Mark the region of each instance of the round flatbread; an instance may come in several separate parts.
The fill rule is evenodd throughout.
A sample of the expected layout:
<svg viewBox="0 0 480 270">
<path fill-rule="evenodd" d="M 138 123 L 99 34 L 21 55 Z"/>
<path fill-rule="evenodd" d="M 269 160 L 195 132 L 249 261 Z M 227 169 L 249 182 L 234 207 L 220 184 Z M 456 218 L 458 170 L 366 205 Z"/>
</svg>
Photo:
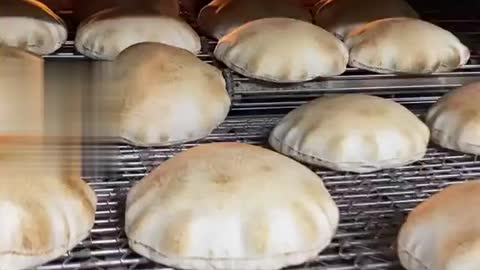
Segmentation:
<svg viewBox="0 0 480 270">
<path fill-rule="evenodd" d="M 426 118 L 426 124 L 430 127 L 433 141 L 443 147 L 462 152 L 480 155 L 480 82 L 476 82 L 465 86 L 452 91 L 448 93 L 437 102 L 429 111 Z"/>
<path fill-rule="evenodd" d="M 0 160 L 0 216 L 2 217 L 0 235 L 0 269 L 16 270 L 33 268 L 59 257 L 77 245 L 82 240 L 87 237 L 94 224 L 96 205 L 96 197 L 93 191 L 80 177 L 78 172 L 70 171 L 55 163 L 47 163 L 45 159 L 51 159 L 51 153 L 46 152 L 42 155 L 22 155 L 18 152 L 5 154 L 1 151 Z"/>
<path fill-rule="evenodd" d="M 282 153 L 304 162 L 329 168 L 335 170 L 356 172 L 360 173 L 369 172 L 406 165 L 422 158 L 426 151 L 429 139 L 429 129 L 416 116 L 403 106 L 393 101 L 377 97 L 358 94 L 350 94 L 318 98 L 292 111 L 279 122 L 270 135 L 269 141 L 273 148 Z"/>
<path fill-rule="evenodd" d="M 99 108 L 104 110 L 106 114 L 99 119 L 99 129 L 106 129 L 107 136 L 121 137 L 136 145 L 170 145 L 199 139 L 206 136 L 226 118 L 231 104 L 224 79 L 220 70 L 211 65 L 204 63 L 188 51 L 159 43 L 140 43 L 132 46 L 123 51 L 116 60 L 110 63 L 114 72 L 111 82 L 97 92 L 100 103 Z"/>
<path fill-rule="evenodd" d="M 3 141 L 7 137 L 33 137 L 43 135 L 44 127 L 44 62 L 41 57 L 22 49 L 12 47 L 0 46 L 0 137 Z"/>
<path fill-rule="evenodd" d="M 480 251 L 480 217 L 475 209 L 480 203 L 480 180 L 473 180 L 465 183 L 455 184 L 434 195 L 414 209 L 409 215 L 398 236 L 398 245 L 397 249 L 401 264 L 408 270 L 426 270 L 431 269 L 460 270 L 474 270 L 480 268 L 480 259 L 478 255 Z"/>
<path fill-rule="evenodd" d="M 342 40 L 353 30 L 368 23 L 381 19 L 396 17 L 405 17 L 418 18 L 418 15 L 406 1 L 402 0 L 364 0 L 360 1 L 356 0 L 320 0 L 315 6 L 313 11 L 315 24 L 332 33 L 338 38 Z"/>
<path fill-rule="evenodd" d="M 112 60 L 116 58 L 119 53 L 132 45 L 144 42 L 156 42 L 184 49 L 197 54 L 201 48 L 200 38 L 196 32 L 185 22 L 179 18 L 175 8 L 167 2 L 165 2 L 165 8 L 158 7 L 164 12 L 162 12 L 150 7 L 118 7 L 112 8 L 98 12 L 81 23 L 78 29 L 75 40 L 75 46 L 79 52 L 93 59 Z"/>
<path fill-rule="evenodd" d="M 470 57 L 470 52 L 468 48 L 460 42 L 458 38 L 451 33 L 431 23 L 420 20 L 408 18 L 393 18 L 374 21 L 363 26 L 350 33 L 346 38 L 345 43 L 349 49 L 350 53 L 349 65 L 374 72 L 383 73 L 429 74 L 436 72 L 444 72 L 456 69 L 467 63 Z"/>
<path fill-rule="evenodd" d="M 215 57 L 233 70 L 245 76 L 268 81 L 286 83 L 307 81 L 319 77 L 327 77 L 341 74 L 345 71 L 348 60 L 348 51 L 342 42 L 326 31 L 310 23 L 298 20 L 286 18 L 267 18 L 250 22 L 241 26 L 220 39 L 214 51 Z"/>
<path fill-rule="evenodd" d="M 214 0 L 200 10 L 197 20 L 199 27 L 209 36 L 219 39 L 245 23 L 259 19 L 275 17 L 282 17 L 296 19 L 311 22 L 312 18 L 308 10 L 295 0 L 284 0 L 280 1 L 274 0 Z"/>
<path fill-rule="evenodd" d="M 130 191 L 127 198 L 125 228 L 130 247 L 138 253 L 154 261 L 174 267 L 186 269 L 236 269 L 240 270 L 277 269 L 290 265 L 300 264 L 314 257 L 329 244 L 336 230 L 339 219 L 339 211 L 320 178 L 306 167 L 277 153 L 260 147 L 236 143 L 215 143 L 196 147 L 178 154 L 155 169 Z"/>
<path fill-rule="evenodd" d="M 44 55 L 52 53 L 61 47 L 67 38 L 67 30 L 63 21 L 45 5 L 35 0 L 2 0 L 0 3 L 0 45 L 18 47 L 39 55 Z"/>
</svg>

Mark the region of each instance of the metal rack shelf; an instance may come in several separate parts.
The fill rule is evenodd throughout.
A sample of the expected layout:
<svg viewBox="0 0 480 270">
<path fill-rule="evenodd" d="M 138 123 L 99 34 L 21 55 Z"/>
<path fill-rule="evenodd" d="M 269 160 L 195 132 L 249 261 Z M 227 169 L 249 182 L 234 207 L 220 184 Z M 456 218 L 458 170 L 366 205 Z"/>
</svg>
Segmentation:
<svg viewBox="0 0 480 270">
<path fill-rule="evenodd" d="M 432 146 L 425 157 L 420 161 L 401 168 L 365 174 L 343 173 L 315 167 L 311 167 L 323 180 L 341 210 L 341 222 L 336 236 L 332 244 L 314 260 L 306 264 L 290 269 L 332 269 L 336 270 L 355 269 L 399 269 L 394 248 L 396 234 L 407 213 L 420 202 L 446 186 L 480 176 L 480 159 L 473 156 L 452 152 Z M 107 177 L 86 179 L 96 191 L 99 200 L 95 227 L 89 237 L 70 253 L 59 259 L 38 269 L 44 270 L 93 268 L 98 269 L 169 269 L 150 262 L 134 253 L 129 249 L 122 229 L 125 197 L 130 187 L 156 166 L 176 153 L 197 144 L 221 141 L 237 141 L 269 147 L 266 143 L 270 130 L 281 119 L 281 115 L 247 117 L 231 117 L 207 138 L 198 142 L 186 144 L 174 147 L 142 148 L 119 144 L 108 147 L 117 153 L 114 168 Z"/>
<path fill-rule="evenodd" d="M 341 222 L 336 236 L 332 244 L 314 260 L 306 264 L 290 269 L 400 269 L 394 250 L 395 238 L 399 228 L 408 212 L 419 203 L 446 186 L 480 176 L 480 158 L 445 150 L 431 145 L 426 156 L 420 161 L 401 168 L 365 174 L 343 173 L 310 166 L 323 180 L 341 210 Z M 236 141 L 268 147 L 267 142 L 268 134 L 284 114 L 277 115 L 235 116 L 229 118 L 208 137 L 200 141 L 171 147 L 159 147 L 143 148 L 122 144 L 100 145 L 90 149 L 101 152 L 104 177 L 94 176 L 85 178 L 95 190 L 99 200 L 96 218 L 96 224 L 89 237 L 68 254 L 53 262 L 37 268 L 43 270 L 66 269 L 83 269 L 87 268 L 117 270 L 136 269 L 170 269 L 154 264 L 132 252 L 128 247 L 123 230 L 123 204 L 129 188 L 156 166 L 181 151 L 201 143 Z M 100 164 L 93 162 L 96 167 Z"/>
<path fill-rule="evenodd" d="M 434 103 L 437 99 L 450 90 L 477 80 L 480 75 L 480 31 L 474 27 L 480 25 L 480 19 L 459 20 L 438 18 L 439 15 L 427 19 L 452 31 L 471 49 L 471 58 L 467 65 L 455 71 L 426 75 L 407 75 L 401 76 L 390 74 L 377 74 L 355 68 L 348 68 L 344 74 L 328 78 L 319 78 L 309 82 L 294 84 L 280 84 L 268 83 L 248 78 L 232 71 L 214 59 L 213 52 L 216 42 L 202 36 L 202 52 L 197 55 L 202 61 L 216 66 L 222 70 L 227 83 L 227 87 L 232 96 L 232 114 L 244 114 L 253 110 L 257 113 L 269 113 L 269 110 L 289 110 L 317 97 L 324 95 L 344 93 L 363 93 L 392 98 L 404 104 Z M 67 41 L 61 49 L 54 54 L 46 56 L 47 64 L 51 61 L 90 61 L 76 51 L 74 47 L 73 41 Z"/>
</svg>

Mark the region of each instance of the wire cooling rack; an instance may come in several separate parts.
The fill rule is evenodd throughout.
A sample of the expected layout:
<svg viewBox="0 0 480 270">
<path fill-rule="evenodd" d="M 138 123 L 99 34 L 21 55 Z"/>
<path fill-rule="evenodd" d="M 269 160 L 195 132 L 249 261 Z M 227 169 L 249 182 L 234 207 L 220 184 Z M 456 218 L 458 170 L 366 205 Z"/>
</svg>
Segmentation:
<svg viewBox="0 0 480 270">
<path fill-rule="evenodd" d="M 422 161 L 400 168 L 365 174 L 345 173 L 310 166 L 323 180 L 340 209 L 341 221 L 336 235 L 331 245 L 313 260 L 302 265 L 290 269 L 400 269 L 395 253 L 395 237 L 408 212 L 419 203 L 446 186 L 480 176 L 480 160 L 473 156 L 445 150 L 431 146 Z M 153 168 L 180 151 L 202 143 L 233 141 L 248 143 L 268 147 L 266 143 L 270 130 L 281 119 L 280 115 L 231 117 L 207 138 L 198 142 L 173 147 L 147 148 L 140 148 L 122 144 L 105 146 L 112 154 L 108 163 L 110 169 L 104 177 L 87 177 L 86 179 L 95 190 L 99 199 L 95 226 L 89 237 L 72 251 L 61 258 L 39 268 L 44 270 L 51 269 L 167 269 L 167 267 L 155 264 L 137 255 L 129 249 L 123 229 L 124 201 L 129 188 L 139 180 Z"/>
</svg>

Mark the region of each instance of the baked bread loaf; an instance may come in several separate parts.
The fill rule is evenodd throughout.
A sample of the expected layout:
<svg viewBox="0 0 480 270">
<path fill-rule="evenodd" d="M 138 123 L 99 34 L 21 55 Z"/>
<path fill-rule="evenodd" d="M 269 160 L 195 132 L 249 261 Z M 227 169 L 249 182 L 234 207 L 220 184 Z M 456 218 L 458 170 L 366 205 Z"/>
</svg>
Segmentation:
<svg viewBox="0 0 480 270">
<path fill-rule="evenodd" d="M 470 50 L 464 45 L 451 33 L 437 26 L 427 22 L 416 19 L 406 18 L 391 18 L 374 21 L 358 28 L 347 36 L 345 43 L 349 49 L 350 53 L 349 65 L 374 72 L 385 73 L 430 74 L 430 73 L 451 71 L 464 65 L 470 59 Z"/>
<path fill-rule="evenodd" d="M 296 19 L 311 22 L 312 18 L 308 10 L 301 5 L 297 0 L 284 0 L 280 1 L 274 0 L 214 0 L 200 10 L 197 20 L 199 27 L 209 36 L 219 39 L 245 23 L 259 19 L 275 17 L 282 17 Z"/>
<path fill-rule="evenodd" d="M 319 177 L 301 164 L 274 152 L 260 147 L 237 143 L 214 143 L 196 147 L 178 154 L 155 169 L 140 182 L 132 188 L 127 197 L 125 228 L 130 247 L 138 253 L 152 260 L 173 267 L 198 270 L 209 269 L 247 270 L 278 269 L 289 265 L 300 264 L 314 257 L 330 243 L 339 221 L 339 211 Z"/>
<path fill-rule="evenodd" d="M 0 46 L 0 136 L 2 141 L 9 137 L 33 137 L 42 136 L 44 131 L 44 63 L 41 57 L 19 48 L 3 46 Z"/>
<path fill-rule="evenodd" d="M 226 35 L 219 41 L 214 51 L 215 57 L 237 72 L 245 76 L 267 81 L 287 83 L 308 81 L 317 77 L 327 77 L 341 74 L 345 71 L 348 59 L 348 51 L 342 42 L 326 31 L 310 23 L 288 18 L 267 18 L 253 21 L 245 24 Z"/>
<path fill-rule="evenodd" d="M 78 29 L 75 41 L 75 46 L 79 52 L 93 59 L 112 60 L 122 51 L 132 45 L 144 42 L 156 42 L 184 49 L 197 54 L 201 48 L 200 38 L 196 32 L 185 22 L 178 15 L 178 3 L 170 0 L 157 3 L 166 6 L 156 9 L 149 7 L 143 7 L 139 6 L 135 7 L 116 7 L 101 11 L 91 16 L 81 23 Z"/>
<path fill-rule="evenodd" d="M 39 55 L 45 55 L 53 52 L 60 48 L 67 38 L 67 31 L 64 22 L 45 5 L 35 0 L 2 0 L 0 3 L 0 45 L 18 47 Z"/>
<path fill-rule="evenodd" d="M 429 130 L 415 115 L 401 105 L 392 101 L 378 97 L 359 94 L 348 94 L 336 96 L 318 98 L 292 111 L 284 117 L 272 131 L 269 140 L 272 147 L 281 153 L 310 164 L 322 166 L 335 170 L 362 173 L 397 167 L 411 163 L 422 158 L 426 151 L 429 138 Z"/>
<path fill-rule="evenodd" d="M 480 82 L 476 82 L 462 87 L 458 89 L 449 92 L 436 103 L 428 112 L 426 118 L 426 122 L 431 131 L 433 141 L 443 147 L 462 152 L 480 155 Z"/>
<path fill-rule="evenodd" d="M 170 145 L 199 139 L 205 137 L 225 119 L 229 111 L 230 105 L 230 98 L 226 89 L 226 84 L 220 70 L 203 62 L 186 50 L 158 43 L 140 43 L 132 46 L 123 51 L 115 61 L 111 62 L 114 70 L 111 84 L 98 91 L 99 108 L 104 110 L 105 115 L 100 115 L 100 128 L 107 128 L 105 136 L 121 137 L 136 145 L 148 146 L 155 145 Z"/>
<path fill-rule="evenodd" d="M 342 40 L 353 30 L 370 22 L 382 19 L 394 17 L 405 17 L 418 18 L 418 15 L 406 1 L 402 0 L 364 0 L 360 1 L 356 0 L 320 0 L 315 6 L 313 11 L 315 24 L 332 33 Z"/>
<path fill-rule="evenodd" d="M 1 219 L 0 242 L 0 270 L 10 270 L 29 269 L 40 265 L 59 257 L 75 246 L 87 237 L 94 223 L 96 207 L 96 197 L 93 191 L 80 177 L 79 170 L 73 170 L 65 169 L 60 163 L 50 162 L 46 163 L 45 159 L 51 159 L 51 153 L 45 153 L 41 155 L 22 155 L 19 151 L 8 154 L 1 154 L 0 159 L 0 213 Z"/>
<path fill-rule="evenodd" d="M 465 183 L 455 184 L 434 195 L 414 209 L 409 215 L 398 236 L 398 254 L 402 265 L 408 270 L 442 269 L 447 270 L 477 270 L 480 264 L 479 250 L 480 246 L 480 218 L 476 209 L 480 202 L 480 180 L 473 180 Z"/>
</svg>

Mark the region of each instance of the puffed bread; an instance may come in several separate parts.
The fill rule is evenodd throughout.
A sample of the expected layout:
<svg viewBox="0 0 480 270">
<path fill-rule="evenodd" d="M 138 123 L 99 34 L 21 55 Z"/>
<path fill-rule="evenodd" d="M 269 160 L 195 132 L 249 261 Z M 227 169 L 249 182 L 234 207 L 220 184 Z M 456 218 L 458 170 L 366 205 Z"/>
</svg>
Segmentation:
<svg viewBox="0 0 480 270">
<path fill-rule="evenodd" d="M 39 156 L 27 151 L 23 156 L 19 151 L 0 155 L 0 215 L 1 219 L 0 240 L 0 270 L 10 270 L 29 269 L 40 265 L 59 257 L 75 246 L 82 240 L 87 237 L 94 223 L 96 207 L 96 197 L 93 191 L 80 177 L 80 170 L 73 170 L 63 167 L 62 162 L 51 161 L 53 155 L 48 151 Z"/>
<path fill-rule="evenodd" d="M 288 0 L 276 1 L 278 0 L 214 0 L 200 10 L 197 20 L 199 27 L 208 35 L 217 39 L 221 38 L 233 30 L 246 23 L 259 19 L 274 17 L 282 17 L 296 19 L 311 22 L 312 18 L 308 10 L 296 1 Z"/>
<path fill-rule="evenodd" d="M 480 155 L 480 82 L 476 82 L 451 91 L 439 100 L 428 112 L 426 118 L 426 122 L 430 129 L 432 134 L 432 140 L 441 146 L 446 148 L 476 155 Z"/>
<path fill-rule="evenodd" d="M 0 46 L 0 86 L 0 137 L 3 141 L 6 137 L 28 137 L 32 138 L 44 135 L 44 62 L 41 57 L 19 48 L 14 47 Z"/>
<path fill-rule="evenodd" d="M 349 65 L 355 67 L 379 73 L 392 73 L 425 74 L 450 71 L 460 67 L 467 63 L 470 57 L 470 50 L 464 45 L 450 32 L 428 22 L 416 19 L 406 18 L 392 18 L 374 21 L 358 28 L 349 34 L 345 41 L 350 53 Z"/>
<path fill-rule="evenodd" d="M 279 152 L 310 164 L 317 165 L 340 171 L 349 171 L 361 173 L 376 171 L 381 169 L 398 167 L 421 159 L 425 154 L 429 138 L 429 129 L 416 116 L 401 105 L 390 100 L 361 94 L 349 94 L 345 95 L 318 98 L 292 111 L 283 118 L 272 131 L 269 138 L 270 145 Z"/>
<path fill-rule="evenodd" d="M 132 45 L 144 42 L 157 42 L 187 50 L 193 53 L 198 53 L 201 48 L 200 38 L 194 30 L 175 13 L 176 9 L 173 5 L 176 1 L 169 0 L 157 4 L 164 4 L 166 8 L 136 7 L 116 7 L 101 11 L 91 16 L 80 24 L 75 39 L 75 46 L 79 52 L 93 59 L 112 60 L 116 58 L 119 53 Z"/>
<path fill-rule="evenodd" d="M 418 18 L 418 15 L 406 1 L 402 0 L 320 0 L 315 6 L 313 11 L 315 24 L 332 33 L 337 37 L 342 40 L 353 30 L 370 22 L 381 19 L 395 17 L 405 17 Z"/>
<path fill-rule="evenodd" d="M 199 139 L 206 136 L 226 118 L 230 108 L 230 98 L 226 89 L 226 84 L 221 71 L 211 65 L 205 63 L 186 50 L 158 43 L 140 43 L 132 46 L 123 51 L 115 61 L 110 62 L 113 75 L 111 81 L 97 91 L 98 109 L 104 110 L 99 116 L 98 120 L 99 126 L 96 130 L 101 131 L 94 136 L 121 137 L 136 145 L 146 146 L 159 145 L 170 145 Z"/>
<path fill-rule="evenodd" d="M 288 18 L 267 18 L 253 21 L 245 24 L 220 39 L 214 51 L 215 57 L 237 72 L 245 76 L 267 81 L 287 83 L 307 81 L 319 77 L 327 77 L 341 74 L 345 71 L 348 60 L 348 51 L 342 42 L 326 31 L 310 23 Z"/>
<path fill-rule="evenodd" d="M 277 269 L 294 264 L 299 264 L 314 257 L 329 244 L 336 230 L 339 219 L 339 211 L 319 177 L 314 173 L 302 165 L 277 153 L 260 147 L 237 143 L 214 143 L 195 147 L 178 154 L 158 167 L 132 188 L 127 197 L 125 229 L 131 249 L 154 261 L 174 267 L 199 270 L 208 269 L 248 270 Z"/>
<path fill-rule="evenodd" d="M 480 266 L 480 217 L 476 208 L 480 203 L 480 180 L 472 180 L 465 183 L 455 184 L 434 195 L 418 206 L 410 213 L 398 236 L 398 245 L 397 249 L 401 264 L 408 270 L 477 270 Z"/>
<path fill-rule="evenodd" d="M 43 4 L 34 0 L 2 0 L 0 3 L 0 45 L 18 47 L 39 55 L 44 55 L 52 53 L 58 49 L 67 40 L 67 32 L 65 24 L 56 14 Z"/>
</svg>

